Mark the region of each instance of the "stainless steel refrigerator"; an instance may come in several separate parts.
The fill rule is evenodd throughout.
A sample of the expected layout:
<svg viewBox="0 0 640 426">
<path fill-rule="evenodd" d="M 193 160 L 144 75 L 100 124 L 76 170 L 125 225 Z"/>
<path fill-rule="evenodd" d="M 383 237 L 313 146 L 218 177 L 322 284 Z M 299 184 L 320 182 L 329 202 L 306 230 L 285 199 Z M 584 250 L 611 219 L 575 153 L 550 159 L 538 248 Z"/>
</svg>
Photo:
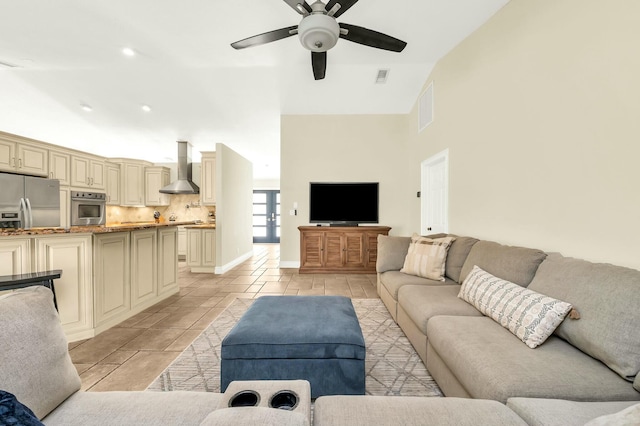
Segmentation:
<svg viewBox="0 0 640 426">
<path fill-rule="evenodd" d="M 60 193 L 58 180 L 4 173 L 0 173 L 0 227 L 9 228 L 20 228 L 29 229 L 33 227 L 60 227 Z"/>
</svg>

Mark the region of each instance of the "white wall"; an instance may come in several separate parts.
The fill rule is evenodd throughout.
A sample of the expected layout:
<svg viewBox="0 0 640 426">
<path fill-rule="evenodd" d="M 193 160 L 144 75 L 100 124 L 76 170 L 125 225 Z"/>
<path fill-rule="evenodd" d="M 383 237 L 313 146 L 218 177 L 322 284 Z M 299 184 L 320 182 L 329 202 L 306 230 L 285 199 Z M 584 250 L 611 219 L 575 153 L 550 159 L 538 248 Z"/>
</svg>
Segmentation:
<svg viewBox="0 0 640 426">
<path fill-rule="evenodd" d="M 594 0 L 512 0 L 486 24 L 441 60 L 424 85 L 434 81 L 435 92 L 434 123 L 422 133 L 410 132 L 412 182 L 419 182 L 419 162 L 446 148 L 450 149 L 450 232 L 551 251 L 559 251 L 565 255 L 612 263 L 640 269 L 640 255 L 635 242 L 640 235 L 640 198 L 638 194 L 640 147 L 640 57 L 638 53 L 640 2 L 619 0 L 605 2 Z M 417 129 L 417 107 L 411 113 L 411 129 Z M 413 227 L 417 229 L 420 220 L 417 214 L 413 219 Z"/>
<path fill-rule="evenodd" d="M 216 148 L 216 273 L 223 272 L 252 255 L 253 250 L 252 221 L 253 167 L 251 162 L 223 144 L 217 143 Z"/>
<path fill-rule="evenodd" d="M 408 204 L 418 204 L 410 196 L 420 189 L 408 184 L 408 177 L 406 164 L 408 115 L 295 116 L 290 115 L 281 117 L 281 210 L 281 267 L 298 267 L 300 259 L 298 226 L 309 225 L 309 181 L 379 181 L 379 220 L 381 225 L 392 226 L 391 234 L 405 234 L 411 230 L 406 226 L 408 221 Z M 288 214 L 296 201 L 298 205 L 298 216 L 292 216 Z"/>
</svg>

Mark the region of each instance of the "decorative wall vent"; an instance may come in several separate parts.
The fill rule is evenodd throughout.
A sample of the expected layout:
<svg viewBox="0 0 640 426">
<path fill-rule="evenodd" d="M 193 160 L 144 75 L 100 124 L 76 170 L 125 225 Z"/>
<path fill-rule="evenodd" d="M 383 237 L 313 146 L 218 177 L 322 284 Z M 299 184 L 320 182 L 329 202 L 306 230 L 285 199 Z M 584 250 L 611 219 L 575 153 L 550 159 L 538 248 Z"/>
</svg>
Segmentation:
<svg viewBox="0 0 640 426">
<path fill-rule="evenodd" d="M 433 95 L 434 91 L 433 82 L 431 82 L 425 91 L 421 96 L 419 102 L 419 131 L 424 130 L 428 125 L 432 123 L 433 119 L 434 101 Z"/>
</svg>

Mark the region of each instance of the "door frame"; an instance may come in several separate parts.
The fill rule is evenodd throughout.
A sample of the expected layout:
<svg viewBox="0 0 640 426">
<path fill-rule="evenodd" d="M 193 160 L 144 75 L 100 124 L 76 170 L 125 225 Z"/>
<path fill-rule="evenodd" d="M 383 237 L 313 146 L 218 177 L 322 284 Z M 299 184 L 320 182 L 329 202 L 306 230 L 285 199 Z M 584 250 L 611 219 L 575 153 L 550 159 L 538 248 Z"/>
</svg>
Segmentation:
<svg viewBox="0 0 640 426">
<path fill-rule="evenodd" d="M 420 215 L 421 219 L 420 231 L 423 236 L 431 233 L 440 232 L 449 233 L 449 150 L 448 148 L 440 152 L 425 160 L 421 163 L 421 202 L 420 200 L 421 211 Z M 442 230 L 428 230 L 431 220 L 427 206 L 429 202 L 430 189 L 431 183 L 429 169 L 441 163 L 444 163 L 444 195 L 443 199 L 442 212 L 444 223 Z"/>
</svg>

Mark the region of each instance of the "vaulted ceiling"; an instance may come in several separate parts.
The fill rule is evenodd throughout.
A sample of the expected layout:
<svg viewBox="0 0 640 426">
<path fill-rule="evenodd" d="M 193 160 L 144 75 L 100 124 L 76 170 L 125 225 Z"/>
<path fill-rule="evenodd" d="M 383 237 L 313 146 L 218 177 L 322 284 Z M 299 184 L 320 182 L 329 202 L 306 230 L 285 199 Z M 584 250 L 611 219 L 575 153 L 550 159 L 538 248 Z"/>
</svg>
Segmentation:
<svg viewBox="0 0 640 426">
<path fill-rule="evenodd" d="M 410 111 L 433 65 L 447 52 L 491 17 L 509 0 L 360 0 L 336 20 L 382 32 L 407 42 L 404 52 L 396 53 L 360 45 L 342 39 L 328 53 L 326 79 L 317 81 L 313 78 L 310 55 L 295 37 L 241 50 L 233 50 L 229 43 L 261 33 L 298 24 L 302 17 L 283 0 L 209 1 L 129 0 L 0 0 L 0 130 L 105 156 L 137 158 L 155 162 L 175 162 L 177 155 L 176 140 L 187 140 L 192 143 L 194 161 L 199 160 L 198 151 L 214 150 L 215 143 L 224 143 L 253 162 L 255 179 L 279 179 L 280 115 L 285 114 L 402 114 Z M 390 70 L 386 84 L 374 83 L 379 69 Z M 124 55 L 122 49 L 133 49 L 135 56 Z"/>
</svg>

